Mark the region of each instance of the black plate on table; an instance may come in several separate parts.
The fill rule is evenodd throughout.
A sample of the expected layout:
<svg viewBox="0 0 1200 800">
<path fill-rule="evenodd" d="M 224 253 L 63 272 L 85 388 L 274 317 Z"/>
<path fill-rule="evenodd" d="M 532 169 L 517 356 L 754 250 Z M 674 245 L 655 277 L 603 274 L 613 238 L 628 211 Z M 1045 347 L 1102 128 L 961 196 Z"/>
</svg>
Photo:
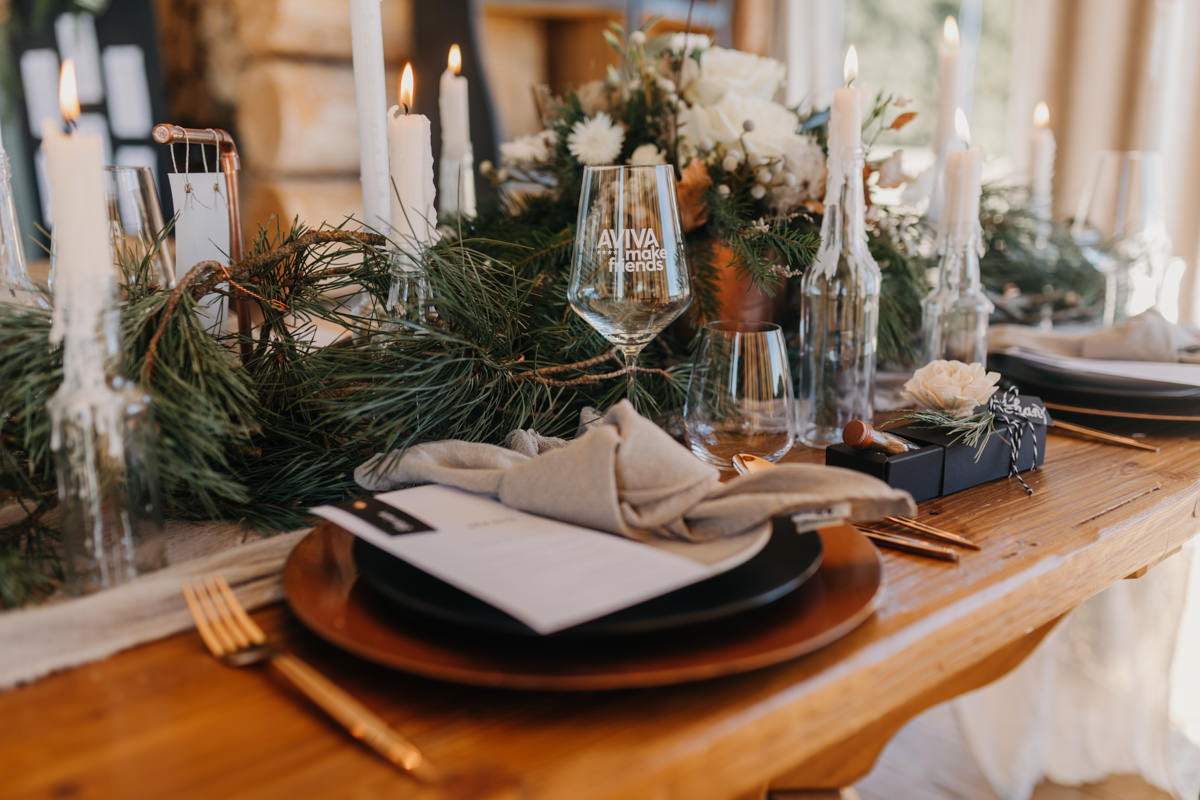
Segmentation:
<svg viewBox="0 0 1200 800">
<path fill-rule="evenodd" d="M 719 619 L 768 604 L 792 592 L 815 573 L 821 562 L 822 542 L 816 531 L 797 534 L 789 517 L 773 520 L 772 534 L 760 552 L 742 564 L 726 572 L 552 635 L 556 637 L 601 637 L 648 633 Z M 370 588 L 407 610 L 414 611 L 432 619 L 495 634 L 544 637 L 506 613 L 477 598 L 358 538 L 353 543 L 353 559 L 362 578 Z"/>
<path fill-rule="evenodd" d="M 1169 418 L 1200 418 L 1200 389 L 1167 383 L 1062 371 L 1010 354 L 989 354 L 989 366 L 1001 372 L 1005 379 L 1016 384 L 1022 392 L 1035 395 L 1050 403 L 1117 415 L 1122 413 Z"/>
</svg>

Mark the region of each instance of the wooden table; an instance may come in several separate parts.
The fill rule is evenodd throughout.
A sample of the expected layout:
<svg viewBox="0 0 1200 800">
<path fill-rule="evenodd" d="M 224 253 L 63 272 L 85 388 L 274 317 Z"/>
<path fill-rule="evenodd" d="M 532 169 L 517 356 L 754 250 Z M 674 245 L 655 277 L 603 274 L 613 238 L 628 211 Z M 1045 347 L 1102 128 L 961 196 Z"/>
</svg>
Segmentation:
<svg viewBox="0 0 1200 800">
<path fill-rule="evenodd" d="M 1145 431 L 1163 450 L 1157 454 L 1051 436 L 1046 468 L 1027 477 L 1036 494 L 1028 498 L 1015 481 L 1002 481 L 921 505 L 921 516 L 966 533 L 983 546 L 956 566 L 892 552 L 885 553 L 887 593 L 878 615 L 850 636 L 807 658 L 743 676 L 666 689 L 584 694 L 521 693 L 457 687 L 386 671 L 337 651 L 300 629 L 281 606 L 261 611 L 256 618 L 417 742 L 436 764 L 460 774 L 449 784 L 429 789 L 400 775 L 261 672 L 226 668 L 209 657 L 194 634 L 175 636 L 0 696 L 0 797 L 171 798 L 516 798 L 685 798 L 692 800 L 761 797 L 767 786 L 830 789 L 847 786 L 866 774 L 888 738 L 918 711 L 993 679 L 1019 662 L 1061 616 L 1102 589 L 1166 557 L 1196 532 L 1200 509 L 1200 427 L 1144 423 L 1124 430 L 1111 422 L 1113 432 Z"/>
</svg>

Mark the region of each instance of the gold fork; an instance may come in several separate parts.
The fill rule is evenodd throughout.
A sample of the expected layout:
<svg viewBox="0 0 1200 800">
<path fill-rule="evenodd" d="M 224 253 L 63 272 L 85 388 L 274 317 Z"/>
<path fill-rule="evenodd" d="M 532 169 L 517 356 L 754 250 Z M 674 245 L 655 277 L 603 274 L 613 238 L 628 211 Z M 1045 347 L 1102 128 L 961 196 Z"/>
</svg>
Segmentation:
<svg viewBox="0 0 1200 800">
<path fill-rule="evenodd" d="M 352 736 L 366 743 L 393 764 L 424 783 L 437 781 L 437 772 L 416 746 L 388 726 L 386 722 L 314 669 L 295 657 L 272 647 L 262 630 L 247 614 L 223 576 L 217 575 L 182 587 L 185 600 L 202 639 L 213 656 L 230 666 L 240 667 L 269 662 L 299 690 L 348 730 Z"/>
</svg>

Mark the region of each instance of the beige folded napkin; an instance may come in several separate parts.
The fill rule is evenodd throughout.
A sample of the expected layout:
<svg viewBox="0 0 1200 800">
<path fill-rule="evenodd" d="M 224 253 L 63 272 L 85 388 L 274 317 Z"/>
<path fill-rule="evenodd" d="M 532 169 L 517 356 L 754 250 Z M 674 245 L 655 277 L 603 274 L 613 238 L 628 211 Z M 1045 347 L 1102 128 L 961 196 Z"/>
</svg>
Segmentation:
<svg viewBox="0 0 1200 800">
<path fill-rule="evenodd" d="M 1188 348 L 1200 346 L 1200 336 L 1185 327 L 1169 322 L 1156 310 L 1151 309 L 1116 326 L 1082 334 L 1073 334 L 1038 330 L 1027 326 L 1009 325 L 990 326 L 988 337 L 989 351 L 1000 351 L 1014 346 L 1055 355 L 1098 359 L 1174 362 L 1179 361 L 1200 362 L 1200 353 L 1189 351 Z"/>
<path fill-rule="evenodd" d="M 916 513 L 911 496 L 861 472 L 815 465 L 787 464 L 720 483 L 718 469 L 702 462 L 653 423 L 638 414 L 627 401 L 621 401 L 577 438 L 558 446 L 539 436 L 539 454 L 533 456 L 498 446 L 451 440 L 416 445 L 399 454 L 377 455 L 355 470 L 356 481 L 370 491 L 383 491 L 414 483 L 434 482 L 496 497 L 506 504 L 525 511 L 641 540 L 654 536 L 697 542 L 746 533 L 776 515 L 789 514 L 814 522 L 879 519 L 887 515 Z"/>
</svg>

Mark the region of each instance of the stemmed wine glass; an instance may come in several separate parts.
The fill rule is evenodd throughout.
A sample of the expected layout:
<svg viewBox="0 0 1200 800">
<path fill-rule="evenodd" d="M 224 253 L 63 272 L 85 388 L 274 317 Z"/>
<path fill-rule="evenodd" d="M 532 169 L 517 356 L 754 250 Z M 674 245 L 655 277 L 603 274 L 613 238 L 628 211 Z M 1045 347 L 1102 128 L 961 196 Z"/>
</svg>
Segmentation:
<svg viewBox="0 0 1200 800">
<path fill-rule="evenodd" d="M 691 289 L 679 219 L 674 171 L 670 165 L 584 167 L 568 298 L 573 309 L 621 352 L 627 370 L 627 394 L 634 404 L 636 361 L 641 350 L 691 303 Z"/>
</svg>

